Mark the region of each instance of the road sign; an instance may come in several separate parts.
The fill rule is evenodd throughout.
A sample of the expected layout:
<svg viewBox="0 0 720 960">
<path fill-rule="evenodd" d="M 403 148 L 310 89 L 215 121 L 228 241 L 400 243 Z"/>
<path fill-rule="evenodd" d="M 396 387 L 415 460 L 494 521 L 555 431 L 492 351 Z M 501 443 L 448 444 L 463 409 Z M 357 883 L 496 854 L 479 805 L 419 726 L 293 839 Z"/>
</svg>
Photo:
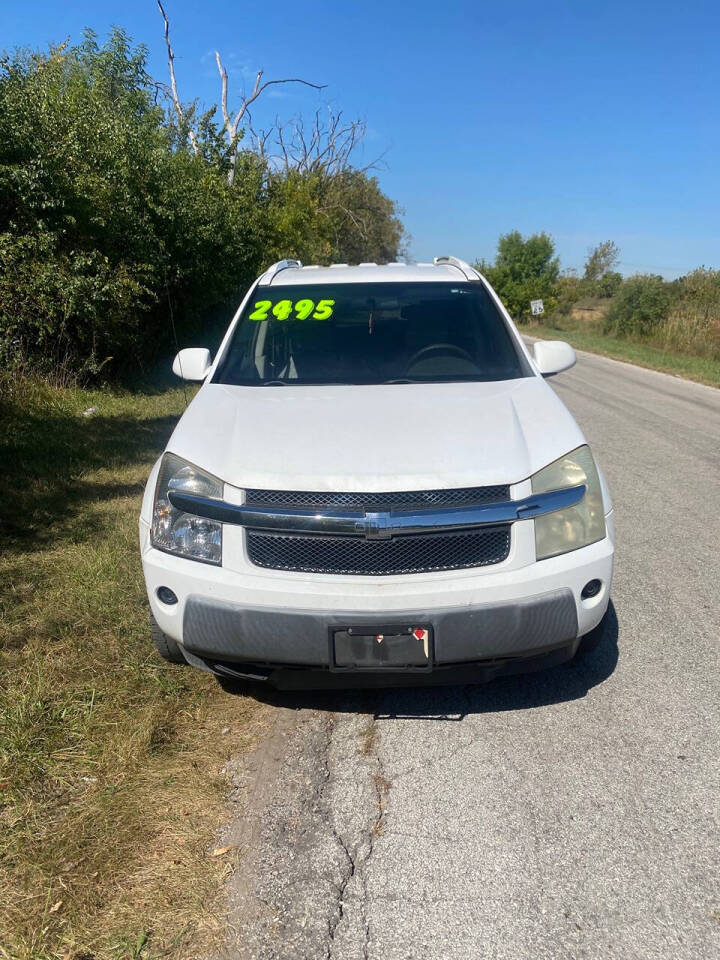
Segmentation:
<svg viewBox="0 0 720 960">
<path fill-rule="evenodd" d="M 541 316 L 544 312 L 544 305 L 542 299 L 537 299 L 530 302 L 532 316 Z"/>
</svg>

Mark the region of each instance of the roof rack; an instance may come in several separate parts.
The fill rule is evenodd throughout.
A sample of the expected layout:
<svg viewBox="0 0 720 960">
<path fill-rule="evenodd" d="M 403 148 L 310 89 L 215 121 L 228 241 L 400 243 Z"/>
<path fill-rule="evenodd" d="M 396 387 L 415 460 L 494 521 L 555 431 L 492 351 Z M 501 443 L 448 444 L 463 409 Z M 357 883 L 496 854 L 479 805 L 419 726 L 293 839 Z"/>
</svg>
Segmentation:
<svg viewBox="0 0 720 960">
<path fill-rule="evenodd" d="M 446 264 L 454 267 L 460 270 L 468 280 L 476 280 L 480 279 L 478 272 L 466 262 L 453 256 L 441 256 L 439 257 L 434 257 L 433 262 L 436 265 Z"/>
<path fill-rule="evenodd" d="M 291 268 L 302 268 L 302 264 L 299 260 L 291 259 L 283 259 L 270 266 L 263 274 L 261 278 L 262 281 L 269 284 L 276 275 L 283 270 Z"/>
</svg>

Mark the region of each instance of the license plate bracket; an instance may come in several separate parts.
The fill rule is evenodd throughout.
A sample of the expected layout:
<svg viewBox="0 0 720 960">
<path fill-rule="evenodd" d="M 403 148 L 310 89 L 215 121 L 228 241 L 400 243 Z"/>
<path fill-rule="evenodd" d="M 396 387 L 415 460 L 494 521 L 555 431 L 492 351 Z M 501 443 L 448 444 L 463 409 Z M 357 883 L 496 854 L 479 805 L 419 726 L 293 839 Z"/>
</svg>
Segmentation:
<svg viewBox="0 0 720 960">
<path fill-rule="evenodd" d="M 350 626 L 332 626 L 329 631 L 329 656 L 330 670 L 334 672 L 429 672 L 433 669 L 434 651 L 432 626 L 423 624 L 354 624 Z"/>
</svg>

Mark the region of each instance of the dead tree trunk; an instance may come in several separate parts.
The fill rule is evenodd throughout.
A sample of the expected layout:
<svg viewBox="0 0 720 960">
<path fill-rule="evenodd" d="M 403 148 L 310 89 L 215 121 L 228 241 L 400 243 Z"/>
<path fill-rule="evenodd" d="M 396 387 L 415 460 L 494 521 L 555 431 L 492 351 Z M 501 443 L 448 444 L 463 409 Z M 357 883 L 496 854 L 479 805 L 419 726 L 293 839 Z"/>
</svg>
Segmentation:
<svg viewBox="0 0 720 960">
<path fill-rule="evenodd" d="M 221 108 L 224 134 L 227 141 L 230 166 L 227 177 L 230 187 L 234 183 L 238 152 L 240 124 L 251 106 L 269 86 L 280 84 L 297 83 L 319 90 L 324 89 L 325 84 L 318 84 L 299 78 L 284 78 L 263 81 L 263 69 L 258 71 L 252 92 L 248 96 L 243 95 L 239 108 L 232 116 L 228 107 L 228 75 L 217 51 L 216 60 L 221 80 Z M 170 81 L 170 97 L 179 124 L 185 129 L 192 149 L 196 156 L 200 155 L 201 150 L 197 131 L 193 127 L 190 116 L 186 113 L 179 96 L 174 65 L 175 58 L 170 39 L 170 24 L 161 0 L 156 0 L 164 23 L 164 37 L 167 50 Z"/>
</svg>

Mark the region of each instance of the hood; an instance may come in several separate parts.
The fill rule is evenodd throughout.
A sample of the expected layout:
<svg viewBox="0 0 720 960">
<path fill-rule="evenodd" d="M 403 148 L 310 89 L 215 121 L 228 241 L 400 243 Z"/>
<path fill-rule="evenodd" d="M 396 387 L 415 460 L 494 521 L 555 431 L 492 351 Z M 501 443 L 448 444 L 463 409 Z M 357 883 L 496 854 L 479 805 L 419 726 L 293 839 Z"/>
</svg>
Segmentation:
<svg viewBox="0 0 720 960">
<path fill-rule="evenodd" d="M 167 449 L 234 486 L 272 489 L 376 492 L 516 483 L 586 441 L 566 407 L 542 378 L 529 377 L 511 381 L 483 383 L 247 387 L 207 383 L 201 388 L 175 429 Z"/>
</svg>

